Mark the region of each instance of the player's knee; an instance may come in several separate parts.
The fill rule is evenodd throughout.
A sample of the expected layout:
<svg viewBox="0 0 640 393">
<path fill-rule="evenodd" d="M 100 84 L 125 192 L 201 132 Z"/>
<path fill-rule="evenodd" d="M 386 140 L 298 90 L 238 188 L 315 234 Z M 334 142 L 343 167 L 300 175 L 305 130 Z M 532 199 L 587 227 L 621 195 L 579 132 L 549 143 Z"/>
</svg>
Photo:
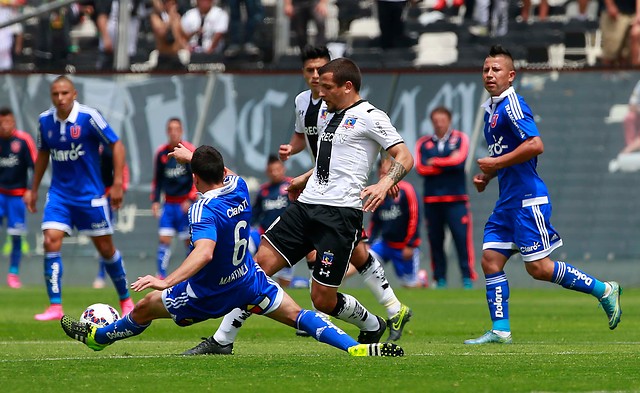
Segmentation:
<svg viewBox="0 0 640 393">
<path fill-rule="evenodd" d="M 553 264 L 549 265 L 545 260 L 540 260 L 538 261 L 526 263 L 526 269 L 530 276 L 537 280 L 548 281 L 552 280 L 553 272 Z"/>
<path fill-rule="evenodd" d="M 134 322 L 141 325 L 148 324 L 152 319 L 151 314 L 152 306 L 153 302 L 151 294 L 149 294 L 135 304 L 135 306 L 130 315 Z"/>
<path fill-rule="evenodd" d="M 319 311 L 323 312 L 323 313 L 332 315 L 333 312 L 336 307 L 337 301 L 336 296 L 329 296 L 321 292 L 312 292 L 311 297 L 314 307 Z"/>
<path fill-rule="evenodd" d="M 43 247 L 45 251 L 50 252 L 58 251 L 61 249 L 62 243 L 62 238 L 55 237 L 49 236 L 44 236 L 43 243 Z"/>
</svg>

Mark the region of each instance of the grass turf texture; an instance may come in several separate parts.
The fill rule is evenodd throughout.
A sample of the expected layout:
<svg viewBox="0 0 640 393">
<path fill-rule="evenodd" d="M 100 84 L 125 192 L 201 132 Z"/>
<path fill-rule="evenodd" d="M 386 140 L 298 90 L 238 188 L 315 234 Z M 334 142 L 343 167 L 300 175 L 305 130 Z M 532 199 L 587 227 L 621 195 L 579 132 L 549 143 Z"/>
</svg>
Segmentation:
<svg viewBox="0 0 640 393">
<path fill-rule="evenodd" d="M 209 321 L 186 328 L 179 328 L 169 320 L 156 321 L 140 336 L 118 342 L 98 353 L 66 337 L 58 322 L 37 322 L 32 317 L 47 305 L 44 287 L 27 287 L 17 291 L 2 287 L 0 291 L 0 392 L 62 392 L 69 391 L 102 392 L 236 391 L 251 392 L 433 392 L 442 391 L 473 392 L 576 391 L 640 391 L 639 327 L 640 290 L 626 287 L 622 298 L 623 320 L 614 332 L 608 329 L 606 316 L 593 297 L 559 289 L 513 289 L 510 303 L 514 344 L 505 346 L 497 345 L 474 346 L 462 345 L 463 339 L 480 336 L 490 326 L 484 290 L 396 290 L 398 297 L 415 311 L 400 342 L 406 353 L 405 358 L 351 358 L 345 353 L 309 338 L 295 337 L 294 330 L 264 317 L 252 316 L 240 333 L 232 356 L 183 357 L 176 355 L 214 332 L 220 320 Z M 117 306 L 118 302 L 112 289 L 96 290 L 88 288 L 64 287 L 65 312 L 78 317 L 87 305 L 101 301 Z M 347 289 L 374 312 L 386 316 L 366 289 Z M 304 308 L 310 305 L 308 289 L 288 291 Z M 356 327 L 337 321 L 354 338 L 358 334 Z"/>
</svg>

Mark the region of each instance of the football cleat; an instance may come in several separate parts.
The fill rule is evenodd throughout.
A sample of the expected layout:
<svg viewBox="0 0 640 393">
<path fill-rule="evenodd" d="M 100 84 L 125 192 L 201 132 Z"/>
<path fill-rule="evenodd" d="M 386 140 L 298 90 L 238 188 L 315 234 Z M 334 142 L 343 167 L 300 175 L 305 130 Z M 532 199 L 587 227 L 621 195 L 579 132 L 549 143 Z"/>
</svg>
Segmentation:
<svg viewBox="0 0 640 393">
<path fill-rule="evenodd" d="M 308 332 L 304 331 L 306 330 L 296 329 L 296 333 L 295 331 L 296 336 L 301 337 L 311 337 L 311 336 Z"/>
<path fill-rule="evenodd" d="M 60 320 L 64 314 L 63 313 L 62 304 L 51 304 L 43 313 L 34 315 L 34 318 L 39 321 L 43 321 Z"/>
<path fill-rule="evenodd" d="M 377 330 L 373 331 L 367 331 L 361 330 L 357 341 L 361 344 L 369 344 L 378 343 L 383 335 L 386 329 L 387 325 L 384 319 L 378 316 L 375 316 L 378 320 L 380 326 Z"/>
<path fill-rule="evenodd" d="M 412 315 L 412 310 L 408 307 L 406 305 L 402 305 L 400 310 L 392 317 L 387 321 L 387 326 L 389 330 L 389 336 L 387 341 L 396 341 L 400 339 L 402 335 L 403 329 L 406 323 L 409 322 Z"/>
<path fill-rule="evenodd" d="M 611 330 L 615 329 L 620 321 L 622 313 L 620 303 L 620 296 L 622 293 L 622 289 L 617 282 L 611 281 L 607 283 L 612 287 L 609 295 L 600 299 L 600 304 L 606 313 L 609 320 L 609 327 Z"/>
<path fill-rule="evenodd" d="M 182 355 L 233 355 L 233 343 L 225 345 L 219 344 L 212 336 L 207 338 L 203 337 L 202 339 L 203 341 L 194 347 L 190 349 L 183 352 Z"/>
<path fill-rule="evenodd" d="M 352 356 L 362 357 L 363 356 L 374 356 L 395 357 L 399 357 L 404 356 L 404 351 L 401 347 L 394 343 L 389 343 L 387 342 L 385 343 L 359 344 L 348 348 L 348 353 Z"/>
<path fill-rule="evenodd" d="M 17 289 L 21 288 L 22 285 L 18 274 L 9 273 L 7 276 L 7 283 L 10 288 Z"/>
<path fill-rule="evenodd" d="M 62 328 L 69 337 L 83 343 L 95 351 L 99 351 L 111 344 L 100 344 L 95 341 L 95 335 L 97 330 L 97 326 L 78 321 L 67 315 L 64 315 L 60 321 Z"/>
<path fill-rule="evenodd" d="M 491 330 L 489 330 L 481 336 L 475 339 L 469 339 L 464 341 L 464 344 L 488 344 L 492 343 L 499 344 L 512 344 L 512 337 L 510 333 L 507 337 L 503 337 L 497 334 Z"/>
</svg>

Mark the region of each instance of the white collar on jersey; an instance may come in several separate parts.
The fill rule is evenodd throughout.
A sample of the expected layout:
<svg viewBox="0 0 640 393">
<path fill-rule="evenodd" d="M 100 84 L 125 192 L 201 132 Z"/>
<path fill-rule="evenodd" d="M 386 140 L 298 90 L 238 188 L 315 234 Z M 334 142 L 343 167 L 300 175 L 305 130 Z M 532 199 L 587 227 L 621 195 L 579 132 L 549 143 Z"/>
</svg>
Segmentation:
<svg viewBox="0 0 640 393">
<path fill-rule="evenodd" d="M 71 111 L 69 115 L 66 119 L 59 119 L 57 115 L 57 109 L 54 113 L 54 120 L 61 123 L 66 122 L 75 123 L 77 119 L 79 111 L 79 103 L 75 100 Z"/>
<path fill-rule="evenodd" d="M 223 186 L 216 188 L 212 189 L 204 193 L 197 193 L 198 199 L 207 198 L 216 198 L 221 195 L 227 194 L 235 189 L 237 185 L 239 177 L 238 176 L 228 175 L 224 180 Z"/>
<path fill-rule="evenodd" d="M 434 133 L 432 138 L 434 142 L 445 141 L 451 136 L 453 129 L 454 128 L 450 127 L 442 138 L 439 138 L 435 132 Z"/>
<path fill-rule="evenodd" d="M 498 96 L 491 97 L 480 106 L 485 109 L 489 114 L 493 113 L 492 105 L 500 103 L 501 101 L 509 95 L 513 93 L 515 93 L 515 89 L 511 86 L 501 94 Z"/>
</svg>

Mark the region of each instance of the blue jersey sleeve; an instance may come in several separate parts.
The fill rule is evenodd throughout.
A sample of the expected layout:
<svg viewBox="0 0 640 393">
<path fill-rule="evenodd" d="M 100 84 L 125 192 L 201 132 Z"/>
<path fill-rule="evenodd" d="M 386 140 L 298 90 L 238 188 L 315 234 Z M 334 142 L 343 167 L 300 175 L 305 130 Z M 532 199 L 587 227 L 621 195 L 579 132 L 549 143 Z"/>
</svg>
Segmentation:
<svg viewBox="0 0 640 393">
<path fill-rule="evenodd" d="M 90 116 L 89 122 L 94 130 L 98 135 L 102 143 L 109 145 L 117 142 L 119 138 L 114 131 L 101 114 L 100 112 L 92 108 L 87 108 L 86 111 Z"/>
<path fill-rule="evenodd" d="M 194 245 L 196 241 L 202 239 L 209 239 L 217 242 L 218 237 L 216 224 L 213 215 L 208 210 L 206 206 L 194 209 L 198 204 L 196 202 L 191 208 L 189 214 L 189 219 L 191 227 L 191 240 Z M 200 216 L 197 212 L 197 209 L 201 211 Z"/>
<path fill-rule="evenodd" d="M 510 120 L 510 128 L 516 137 L 522 141 L 540 135 L 534 120 L 532 112 L 530 108 L 523 99 L 518 95 L 516 100 L 511 96 L 509 96 L 509 102 L 504 108 Z"/>
</svg>

